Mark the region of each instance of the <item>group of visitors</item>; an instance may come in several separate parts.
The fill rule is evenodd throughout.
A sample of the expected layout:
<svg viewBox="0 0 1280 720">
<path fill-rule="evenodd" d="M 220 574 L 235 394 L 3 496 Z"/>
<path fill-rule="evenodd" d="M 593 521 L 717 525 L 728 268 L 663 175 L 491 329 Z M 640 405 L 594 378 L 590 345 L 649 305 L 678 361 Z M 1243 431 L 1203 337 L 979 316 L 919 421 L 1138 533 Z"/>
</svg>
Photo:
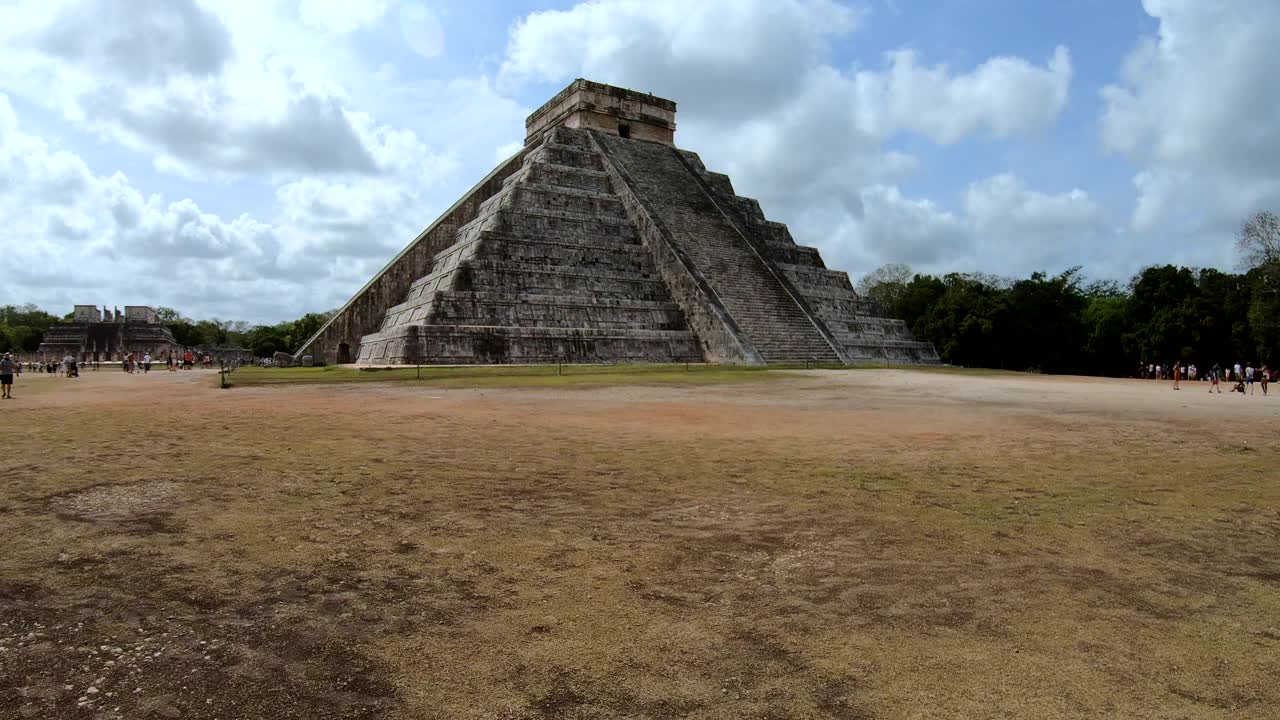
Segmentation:
<svg viewBox="0 0 1280 720">
<path fill-rule="evenodd" d="M 176 352 L 172 351 L 164 353 L 164 361 L 168 372 L 175 372 L 182 370 L 191 370 L 198 366 L 209 369 L 213 361 L 211 354 L 197 354 L 190 350 L 184 352 Z M 152 365 L 156 360 L 150 353 L 127 353 L 122 359 L 122 367 L 126 373 L 149 373 Z"/>
<path fill-rule="evenodd" d="M 127 373 L 132 374 L 139 372 L 149 373 L 152 359 L 149 353 L 144 353 L 140 356 L 131 352 L 125 354 L 121 359 L 122 370 Z"/>
<path fill-rule="evenodd" d="M 1144 379 L 1173 380 L 1173 390 L 1180 390 L 1180 384 L 1183 379 L 1190 381 L 1204 381 L 1209 383 L 1209 392 L 1222 393 L 1221 384 L 1231 384 L 1230 391 L 1245 394 L 1255 394 L 1255 386 L 1260 387 L 1263 395 L 1267 395 L 1270 382 L 1280 379 L 1280 374 L 1272 370 L 1265 364 L 1255 368 L 1254 363 L 1236 363 L 1225 368 L 1216 363 L 1208 370 L 1202 373 L 1193 363 L 1184 368 L 1179 360 L 1171 366 L 1153 363 L 1139 366 L 1139 376 Z"/>
<path fill-rule="evenodd" d="M 96 360 L 81 362 L 72 355 L 65 356 L 61 361 L 49 360 L 21 362 L 9 351 L 0 356 L 0 383 L 3 387 L 2 400 L 11 398 L 15 376 L 20 375 L 26 369 L 34 373 L 43 373 L 71 378 L 78 378 L 81 367 L 99 369 L 100 362 Z M 191 370 L 197 367 L 212 369 L 215 359 L 212 353 L 196 353 L 189 349 L 182 352 L 171 351 L 164 353 L 164 360 L 168 371 Z M 128 374 L 149 373 L 153 364 L 158 360 L 148 352 L 128 352 L 121 359 L 121 368 Z M 217 361 L 222 370 L 233 369 L 239 366 L 239 361 L 234 359 L 229 362 L 220 356 Z"/>
<path fill-rule="evenodd" d="M 24 363 L 19 362 L 15 364 L 18 374 L 22 373 L 24 369 L 31 372 L 70 377 L 78 377 L 80 369 L 87 369 L 98 370 L 100 366 L 99 361 L 79 361 L 71 356 L 66 356 L 60 361 L 49 360 L 38 362 L 31 361 Z"/>
<path fill-rule="evenodd" d="M 0 399 L 11 399 L 15 376 L 23 374 L 24 366 L 31 371 L 74 378 L 79 376 L 79 364 L 74 357 L 69 355 L 64 357 L 61 362 L 52 361 L 23 363 L 15 359 L 11 352 L 6 352 L 0 358 L 0 385 L 3 389 L 0 393 Z"/>
</svg>

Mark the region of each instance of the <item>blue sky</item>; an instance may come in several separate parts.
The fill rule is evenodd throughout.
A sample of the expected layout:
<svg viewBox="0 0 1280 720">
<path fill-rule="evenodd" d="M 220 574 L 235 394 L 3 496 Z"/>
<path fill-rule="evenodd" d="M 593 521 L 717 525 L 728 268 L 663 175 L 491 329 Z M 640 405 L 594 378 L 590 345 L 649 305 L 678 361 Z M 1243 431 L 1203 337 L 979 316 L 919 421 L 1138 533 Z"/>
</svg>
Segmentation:
<svg viewBox="0 0 1280 720">
<path fill-rule="evenodd" d="M 1280 26 L 1280 3 L 1215 0 L 934 0 L 702 0 L 598 0 L 554 3 L 403 0 L 132 0 L 126 13 L 116 0 L 0 0 L 0 238 L 13 265 L 0 282 L 0 303 L 35 302 L 60 313 L 74 303 L 170 305 L 192 315 L 271 322 L 337 306 L 522 140 L 524 116 L 578 75 L 663 95 L 679 102 L 677 142 L 732 178 L 739 193 L 759 198 L 769 217 L 788 223 L 798 241 L 820 247 L 829 265 L 859 275 L 887 262 L 907 262 L 921 272 L 975 271 L 1017 275 L 1083 265 L 1090 277 L 1124 279 L 1143 266 L 1163 262 L 1232 268 L 1231 236 L 1248 213 L 1280 207 L 1280 97 L 1274 81 L 1280 68 L 1268 29 Z"/>
</svg>

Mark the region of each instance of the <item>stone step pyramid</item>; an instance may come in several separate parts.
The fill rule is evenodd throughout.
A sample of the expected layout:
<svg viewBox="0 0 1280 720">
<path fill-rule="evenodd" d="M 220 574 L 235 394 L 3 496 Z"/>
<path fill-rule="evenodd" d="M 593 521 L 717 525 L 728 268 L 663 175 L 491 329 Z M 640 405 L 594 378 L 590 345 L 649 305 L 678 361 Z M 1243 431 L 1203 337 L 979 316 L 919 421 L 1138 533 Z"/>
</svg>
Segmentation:
<svg viewBox="0 0 1280 720">
<path fill-rule="evenodd" d="M 736 195 L 727 176 L 707 171 L 697 155 L 673 146 L 675 102 L 579 79 L 528 118 L 525 149 L 501 165 L 425 231 L 345 305 L 299 352 L 326 363 L 404 364 L 672 362 L 773 363 L 938 362 L 931 344 L 915 342 L 902 322 L 881 317 L 872 303 L 857 297 L 845 273 L 826 269 L 817 250 L 795 244 L 785 225 L 767 220 L 756 201 Z"/>
</svg>

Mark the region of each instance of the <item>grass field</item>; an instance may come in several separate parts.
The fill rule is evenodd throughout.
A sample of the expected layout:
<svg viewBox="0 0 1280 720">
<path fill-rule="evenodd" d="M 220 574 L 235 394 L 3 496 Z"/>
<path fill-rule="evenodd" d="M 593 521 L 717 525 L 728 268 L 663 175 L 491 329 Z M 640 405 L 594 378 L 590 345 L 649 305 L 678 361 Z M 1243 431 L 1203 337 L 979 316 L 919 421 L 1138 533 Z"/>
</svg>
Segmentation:
<svg viewBox="0 0 1280 720">
<path fill-rule="evenodd" d="M 303 368 L 240 368 L 230 375 L 225 385 L 245 387 L 285 385 L 373 383 L 411 383 L 453 388 L 590 387 L 648 384 L 673 385 L 734 383 L 781 379 L 789 376 L 792 371 L 818 369 L 852 371 L 889 368 L 882 366 L 824 366 L 816 364 L 774 365 L 770 367 L 690 364 L 682 365 L 566 365 L 432 366 L 381 368 L 359 368 L 352 366 L 330 366 Z M 1011 372 L 985 369 L 939 367 L 910 368 L 915 372 L 926 372 L 965 376 L 1017 375 Z M 215 377 L 214 384 L 222 386 L 221 380 Z"/>
<path fill-rule="evenodd" d="M 237 370 L 233 390 L 212 388 L 212 374 L 87 374 L 78 380 L 25 379 L 0 409 L 6 431 L 0 485 L 0 717 L 77 718 L 948 718 L 1280 718 L 1280 398 L 1221 396 L 1149 382 L 903 371 L 785 372 L 656 369 L 541 376 L 466 373 L 380 383 L 326 368 L 291 371 Z"/>
<path fill-rule="evenodd" d="M 240 368 L 231 374 L 230 384 L 243 387 L 289 384 L 342 384 L 371 382 L 386 383 L 425 383 L 440 387 L 571 387 L 639 384 L 708 384 L 766 380 L 780 378 L 779 371 L 755 366 L 691 365 L 529 365 L 454 367 L 421 366 L 386 369 L 358 369 L 348 366 L 331 366 L 304 368 Z"/>
</svg>

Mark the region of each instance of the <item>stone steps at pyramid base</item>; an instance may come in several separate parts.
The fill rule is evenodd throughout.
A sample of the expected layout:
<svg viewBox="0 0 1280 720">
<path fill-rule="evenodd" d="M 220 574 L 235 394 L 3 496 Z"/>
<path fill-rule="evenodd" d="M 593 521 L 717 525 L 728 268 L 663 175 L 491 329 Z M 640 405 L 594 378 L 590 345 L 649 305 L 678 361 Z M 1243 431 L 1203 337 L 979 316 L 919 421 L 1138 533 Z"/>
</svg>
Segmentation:
<svg viewBox="0 0 1280 720">
<path fill-rule="evenodd" d="M 840 363 L 840 358 L 829 346 L 823 347 L 809 347 L 800 345 L 792 346 L 783 345 L 771 346 L 756 345 L 757 352 L 766 363 L 789 362 L 803 362 L 811 360 L 827 363 Z"/>
<path fill-rule="evenodd" d="M 888 341 L 897 342 L 915 342 L 914 338 L 901 321 L 896 324 L 891 323 L 881 324 L 865 324 L 855 323 L 838 325 L 833 323 L 828 323 L 834 337 L 844 343 L 880 343 Z"/>
<path fill-rule="evenodd" d="M 942 363 L 931 343 L 916 341 L 886 341 L 884 342 L 858 342 L 846 344 L 845 348 L 851 363 L 881 364 L 879 363 L 937 365 Z"/>
<path fill-rule="evenodd" d="M 555 298 L 562 304 L 604 307 L 619 303 L 649 303 L 670 304 L 672 299 L 666 285 L 656 276 L 633 273 L 610 274 L 585 268 L 545 268 L 536 270 L 514 265 L 503 268 L 484 266 L 478 268 L 464 267 L 438 278 L 438 285 L 415 287 L 406 301 L 390 307 L 384 313 L 383 327 L 423 321 L 426 317 L 427 307 L 442 298 L 476 293 L 495 298 L 504 298 L 507 303 L 524 302 L 523 298 Z"/>
<path fill-rule="evenodd" d="M 687 326 L 682 312 L 672 303 L 640 303 L 594 304 L 588 296 L 565 296 L 538 301 L 532 301 L 528 295 L 483 300 L 460 293 L 443 293 L 433 302 L 428 317 L 432 325 L 501 326 L 579 328 L 630 330 L 686 330 Z"/>
<path fill-rule="evenodd" d="M 420 325 L 367 335 L 360 344 L 359 362 L 374 364 L 497 364 L 520 363 L 660 363 L 703 362 L 703 353 L 693 334 L 686 331 L 633 330 L 620 329 Z"/>
</svg>

